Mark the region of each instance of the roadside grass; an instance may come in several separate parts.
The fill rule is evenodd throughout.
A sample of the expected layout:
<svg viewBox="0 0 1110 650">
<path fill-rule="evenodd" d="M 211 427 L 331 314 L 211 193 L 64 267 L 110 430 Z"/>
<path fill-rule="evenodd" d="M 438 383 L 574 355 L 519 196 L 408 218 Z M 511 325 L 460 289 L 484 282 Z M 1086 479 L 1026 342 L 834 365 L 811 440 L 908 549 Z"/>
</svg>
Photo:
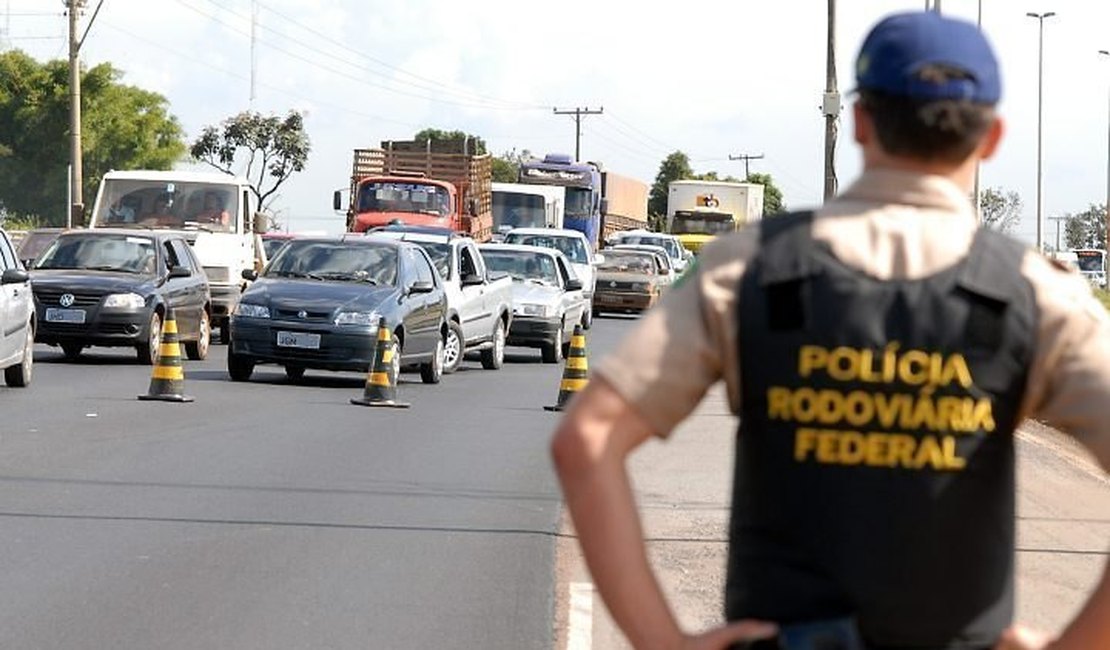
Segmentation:
<svg viewBox="0 0 1110 650">
<path fill-rule="evenodd" d="M 1110 291 L 1098 289 L 1094 289 L 1094 293 L 1099 300 L 1109 313 L 1110 311 Z"/>
</svg>

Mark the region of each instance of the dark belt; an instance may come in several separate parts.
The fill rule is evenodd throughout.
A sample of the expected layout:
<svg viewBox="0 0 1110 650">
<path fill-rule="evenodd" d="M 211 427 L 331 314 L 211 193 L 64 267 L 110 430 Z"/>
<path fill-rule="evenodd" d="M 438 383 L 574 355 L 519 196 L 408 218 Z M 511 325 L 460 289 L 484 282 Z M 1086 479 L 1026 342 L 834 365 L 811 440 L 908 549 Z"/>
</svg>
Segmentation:
<svg viewBox="0 0 1110 650">
<path fill-rule="evenodd" d="M 747 642 L 733 645 L 731 650 L 899 650 L 891 647 L 873 645 L 865 642 L 860 635 L 855 619 L 851 618 L 841 618 L 794 624 L 781 625 L 779 634 L 776 638 Z M 979 648 L 968 648 L 965 650 L 990 650 L 990 645 Z M 948 646 L 929 649 L 930 650 L 949 650 Z"/>
</svg>

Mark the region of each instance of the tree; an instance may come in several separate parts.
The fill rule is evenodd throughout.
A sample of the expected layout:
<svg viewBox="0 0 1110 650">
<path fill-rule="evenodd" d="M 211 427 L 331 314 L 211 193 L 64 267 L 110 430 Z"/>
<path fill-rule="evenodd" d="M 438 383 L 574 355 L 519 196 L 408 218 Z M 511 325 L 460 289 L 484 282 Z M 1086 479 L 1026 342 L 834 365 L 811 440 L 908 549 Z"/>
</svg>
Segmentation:
<svg viewBox="0 0 1110 650">
<path fill-rule="evenodd" d="M 680 151 L 674 151 L 663 160 L 651 189 L 648 205 L 648 213 L 657 219 L 662 216 L 666 215 L 669 188 L 669 184 L 674 181 L 688 179 L 694 176 L 688 156 Z"/>
<path fill-rule="evenodd" d="M 749 173 L 745 182 L 764 185 L 763 216 L 769 216 L 779 214 L 786 210 L 781 190 L 775 184 L 770 174 Z"/>
<path fill-rule="evenodd" d="M 467 151 L 472 154 L 481 155 L 487 153 L 486 142 L 481 138 L 459 130 L 451 131 L 446 131 L 429 127 L 422 130 L 413 136 L 414 141 L 425 141 L 430 140 L 434 143 L 450 143 L 453 150 L 462 151 L 465 143 Z"/>
<path fill-rule="evenodd" d="M 1066 215 L 1065 228 L 1066 241 L 1069 248 L 1092 248 L 1103 249 L 1106 244 L 1106 206 L 1098 204 L 1092 204 L 1084 211 L 1079 213 Z"/>
<path fill-rule="evenodd" d="M 492 159 L 492 182 L 516 183 L 519 178 L 519 171 L 521 163 L 530 160 L 534 158 L 530 150 L 525 149 L 518 153 L 515 148 L 512 150 Z"/>
<path fill-rule="evenodd" d="M 190 153 L 194 158 L 228 174 L 234 174 L 238 162 L 242 174 L 248 181 L 261 209 L 267 209 L 278 188 L 294 173 L 304 170 L 310 148 L 310 142 L 304 127 L 303 114 L 291 110 L 284 118 L 274 115 L 264 116 L 256 112 L 244 112 L 223 121 L 219 127 L 206 126 L 191 146 Z"/>
<path fill-rule="evenodd" d="M 61 225 L 66 221 L 69 153 L 69 102 L 68 61 L 56 60 L 40 63 L 20 50 L 0 53 L 0 211 L 34 218 L 37 214 L 40 222 Z M 166 98 L 156 93 L 120 83 L 122 73 L 107 62 L 82 71 L 82 148 L 83 175 L 82 190 L 86 204 L 90 208 L 102 176 L 110 169 L 169 169 L 184 156 L 186 149 L 180 124 L 169 112 Z"/>
<path fill-rule="evenodd" d="M 980 194 L 980 212 L 983 225 L 1001 232 L 1008 232 L 1017 225 L 1020 220 L 1024 205 L 1016 191 L 1005 192 L 1000 188 L 986 188 Z"/>
</svg>

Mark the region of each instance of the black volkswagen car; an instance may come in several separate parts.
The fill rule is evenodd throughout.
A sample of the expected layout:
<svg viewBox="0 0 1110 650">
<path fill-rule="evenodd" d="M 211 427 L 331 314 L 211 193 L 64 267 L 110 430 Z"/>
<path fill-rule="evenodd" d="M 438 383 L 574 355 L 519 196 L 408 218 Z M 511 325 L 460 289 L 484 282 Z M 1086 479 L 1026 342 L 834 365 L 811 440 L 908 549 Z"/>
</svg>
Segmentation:
<svg viewBox="0 0 1110 650">
<path fill-rule="evenodd" d="M 31 275 L 38 325 L 36 341 L 61 347 L 68 359 L 76 359 L 87 346 L 134 347 L 141 363 L 152 364 L 157 360 L 167 307 L 172 307 L 179 335 L 190 359 L 205 359 L 209 345 L 210 293 L 206 274 L 182 235 L 166 232 L 98 229 L 69 231 L 61 234 L 37 259 Z"/>
<path fill-rule="evenodd" d="M 443 283 L 425 251 L 417 245 L 373 236 L 351 235 L 339 237 L 295 238 L 282 247 L 260 276 L 245 270 L 244 277 L 254 281 L 232 315 L 228 367 L 230 377 L 236 381 L 248 381 L 256 364 L 282 364 L 289 379 L 301 379 L 306 369 L 367 372 L 373 359 L 380 319 L 384 317 L 401 352 L 395 363 L 399 366 L 419 364 L 424 383 L 439 383 L 442 374 L 447 309 Z"/>
</svg>

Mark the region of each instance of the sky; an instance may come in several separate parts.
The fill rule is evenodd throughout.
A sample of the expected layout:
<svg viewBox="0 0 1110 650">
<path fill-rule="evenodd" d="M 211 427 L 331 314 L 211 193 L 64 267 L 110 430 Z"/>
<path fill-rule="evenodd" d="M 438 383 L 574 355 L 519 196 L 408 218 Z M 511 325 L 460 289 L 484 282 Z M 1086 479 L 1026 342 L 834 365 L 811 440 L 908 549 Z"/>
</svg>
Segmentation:
<svg viewBox="0 0 1110 650">
<path fill-rule="evenodd" d="M 492 151 L 574 152 L 574 118 L 554 114 L 552 109 L 603 108 L 603 114 L 583 117 L 582 157 L 650 184 L 665 156 L 678 149 L 688 154 L 696 171 L 741 176 L 745 167 L 728 156 L 763 154 L 750 170 L 771 174 L 792 209 L 820 203 L 823 185 L 824 122 L 819 109 L 825 84 L 826 0 L 686 0 L 681 3 L 604 0 L 589 3 L 489 0 L 105 0 L 80 53 L 86 66 L 108 61 L 124 72 L 122 81 L 164 94 L 190 140 L 204 128 L 246 109 L 281 115 L 292 109 L 304 111 L 312 149 L 306 169 L 288 181 L 274 205 L 279 220 L 293 230 L 341 231 L 345 219 L 330 208 L 333 190 L 347 186 L 352 148 L 409 138 L 421 128 L 459 129 L 483 137 Z M 1097 53 L 1110 47 L 1110 1 L 1086 0 L 942 0 L 942 13 L 974 21 L 981 4 L 984 28 L 1001 62 L 1007 135 L 997 156 L 982 167 L 981 185 L 1019 193 L 1025 207 L 1016 235 L 1033 242 L 1036 225 L 1038 22 L 1026 12 L 1056 12 L 1044 22 L 1043 184 L 1045 241 L 1053 243 L 1057 224 L 1049 219 L 1107 200 L 1110 58 Z M 67 56 L 63 0 L 0 0 L 2 46 L 20 48 L 42 60 Z M 840 0 L 836 20 L 838 86 L 845 94 L 853 88 L 853 60 L 868 29 L 885 14 L 925 8 L 923 0 Z M 836 168 L 842 190 L 860 171 L 860 158 L 851 139 L 850 112 L 842 116 Z M 251 41 L 252 5 L 256 15 L 253 101 Z M 90 0 L 81 25 L 87 25 L 98 0 Z"/>
</svg>

